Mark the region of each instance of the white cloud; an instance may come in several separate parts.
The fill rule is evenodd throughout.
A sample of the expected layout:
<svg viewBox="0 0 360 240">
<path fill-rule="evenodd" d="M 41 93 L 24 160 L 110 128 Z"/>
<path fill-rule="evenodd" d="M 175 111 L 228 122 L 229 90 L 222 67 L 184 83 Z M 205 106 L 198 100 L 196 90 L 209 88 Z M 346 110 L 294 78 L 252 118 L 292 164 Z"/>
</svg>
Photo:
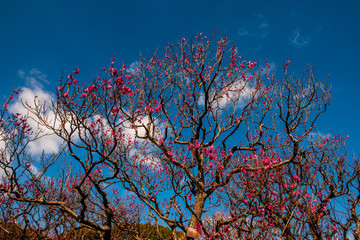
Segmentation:
<svg viewBox="0 0 360 240">
<path fill-rule="evenodd" d="M 290 38 L 290 43 L 294 46 L 299 48 L 304 46 L 308 44 L 309 44 L 310 38 L 309 36 L 305 36 L 300 33 L 299 29 L 296 29 L 292 34 Z"/>
<path fill-rule="evenodd" d="M 141 148 L 149 142 L 147 139 L 141 139 L 146 136 L 146 130 L 144 126 L 148 127 L 149 121 L 150 121 L 148 116 L 139 116 L 137 120 L 133 124 L 128 121 L 123 122 L 122 124 L 124 136 L 124 144 L 126 145 L 131 146 L 130 152 L 130 156 L 136 159 L 139 164 L 144 164 L 152 169 L 160 168 L 161 164 L 161 160 L 154 155 L 155 150 L 151 143 L 141 150 Z M 154 135 L 157 140 L 163 139 L 164 131 L 163 133 L 164 128 L 161 123 L 154 119 L 154 122 L 150 124 L 150 135 Z"/>
<path fill-rule="evenodd" d="M 37 167 L 32 164 L 29 166 L 29 170 L 32 174 L 37 175 L 38 175 L 39 171 L 38 171 Z"/>
<path fill-rule="evenodd" d="M 5 177 L 5 173 L 3 168 L 0 168 L 0 183 L 1 183 L 5 182 L 3 181 Z"/>
<path fill-rule="evenodd" d="M 10 104 L 8 108 L 10 112 L 15 113 L 19 113 L 25 116 L 29 116 L 28 123 L 32 128 L 34 132 L 33 137 L 35 137 L 36 132 L 40 133 L 39 138 L 29 143 L 29 151 L 34 154 L 48 153 L 59 152 L 62 141 L 59 137 L 53 134 L 52 131 L 40 125 L 38 121 L 36 121 L 36 117 L 25 108 L 23 104 L 27 104 L 31 107 L 35 107 L 35 103 L 36 104 L 46 105 L 45 109 L 49 110 L 49 107 L 52 103 L 52 99 L 54 99 L 54 94 L 50 92 L 43 89 L 44 87 L 42 83 L 48 83 L 46 75 L 41 72 L 37 69 L 32 69 L 27 73 L 21 70 L 18 73 L 20 77 L 26 80 L 26 84 L 32 87 L 27 87 L 21 88 L 22 90 L 19 94 L 17 99 Z M 42 114 L 50 123 L 55 123 L 55 115 L 52 111 L 47 111 Z"/>
<path fill-rule="evenodd" d="M 36 69 L 32 69 L 30 72 L 20 71 L 18 73 L 20 77 L 26 80 L 25 85 L 30 85 L 33 87 L 23 87 L 17 98 L 8 107 L 10 113 L 19 113 L 25 116 L 29 116 L 28 122 L 34 131 L 33 137 L 35 137 L 36 132 L 40 132 L 41 137 L 29 143 L 28 150 L 33 154 L 40 154 L 44 152 L 46 154 L 55 153 L 59 151 L 63 141 L 61 138 L 54 134 L 52 130 L 45 127 L 38 122 L 36 116 L 25 108 L 23 104 L 28 104 L 28 106 L 34 108 L 36 104 L 46 105 L 45 109 L 48 110 L 42 113 L 42 117 L 56 129 L 60 127 L 60 120 L 56 117 L 54 113 L 50 108 L 52 104 L 52 100 L 56 98 L 54 94 L 44 89 L 44 85 L 41 83 L 47 83 L 46 75 Z M 137 129 L 138 137 L 145 136 L 145 128 L 140 125 L 146 126 L 149 122 L 148 116 L 138 117 L 138 120 L 132 124 L 127 121 L 123 122 L 121 127 L 125 136 L 124 144 L 134 147 L 134 143 L 141 145 L 145 140 L 137 138 L 135 128 Z M 101 134 L 111 134 L 111 126 L 100 116 L 96 115 L 88 119 L 89 123 L 101 120 L 103 126 L 102 129 Z M 162 123 L 160 123 L 155 120 L 155 138 L 160 139 L 163 134 Z M 160 161 L 147 153 L 146 162 L 154 164 Z M 135 62 L 129 66 L 129 71 L 134 71 L 139 63 Z M 66 124 L 70 125 L 70 121 Z M 2 143 L 0 140 L 0 148 Z M 138 125 L 135 127 L 132 125 Z M 75 137 L 78 134 L 74 134 Z"/>
<path fill-rule="evenodd" d="M 241 79 L 224 88 L 221 92 L 215 93 L 210 94 L 209 101 L 212 105 L 213 108 L 221 109 L 225 109 L 231 105 L 237 108 L 242 108 L 254 97 L 256 90 L 249 85 L 249 83 Z M 199 104 L 204 105 L 205 100 L 203 94 L 199 99 Z M 250 77 L 250 74 L 247 74 L 246 77 Z"/>
<path fill-rule="evenodd" d="M 127 144 L 132 144 L 134 140 L 138 141 L 142 141 L 142 137 L 145 137 L 146 133 L 145 125 L 147 128 L 150 120 L 148 116 L 138 116 L 136 121 L 133 123 L 128 122 L 130 121 L 126 121 L 122 123 L 124 129 L 125 137 Z M 150 135 L 154 135 L 156 139 L 161 139 L 162 134 L 163 135 L 161 123 L 160 126 L 157 120 L 151 120 L 153 121 L 150 125 Z M 136 136 L 136 132 L 137 130 L 137 134 Z"/>
<path fill-rule="evenodd" d="M 126 70 L 127 73 L 134 73 L 135 71 L 139 66 L 140 62 L 138 61 L 136 61 L 130 64 L 130 65 Z"/>
<path fill-rule="evenodd" d="M 239 108 L 244 107 L 248 102 L 251 97 L 255 91 L 254 89 L 247 86 L 243 81 L 239 81 L 234 84 L 227 90 L 225 90 L 218 100 L 216 100 L 217 107 L 223 108 L 227 106 L 230 103 L 237 104 L 238 109 Z"/>
<path fill-rule="evenodd" d="M 308 139 L 311 140 L 323 140 L 327 138 L 329 139 L 333 137 L 333 135 L 329 133 L 322 133 L 318 131 L 308 133 Z"/>
</svg>

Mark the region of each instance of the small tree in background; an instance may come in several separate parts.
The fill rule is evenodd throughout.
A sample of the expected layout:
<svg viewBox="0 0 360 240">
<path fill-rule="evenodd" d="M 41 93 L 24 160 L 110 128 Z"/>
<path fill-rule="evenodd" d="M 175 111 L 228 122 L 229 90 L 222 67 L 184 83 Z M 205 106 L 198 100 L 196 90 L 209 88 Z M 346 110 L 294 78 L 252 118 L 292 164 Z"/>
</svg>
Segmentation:
<svg viewBox="0 0 360 240">
<path fill-rule="evenodd" d="M 101 239 L 118 239 L 120 233 L 139 238 L 145 238 L 140 229 L 142 207 L 137 201 L 141 202 L 148 215 L 157 223 L 166 223 L 172 231 L 172 239 L 178 239 L 177 229 L 183 231 L 189 239 L 195 238 L 262 239 L 271 238 L 296 239 L 344 237 L 353 230 L 355 239 L 360 228 L 357 211 L 359 199 L 359 170 L 356 158 L 354 167 L 350 167 L 343 148 L 346 139 L 335 136 L 323 136 L 317 133 L 315 124 L 321 114 L 325 112 L 330 100 L 330 89 L 326 83 L 316 81 L 310 66 L 300 78 L 287 75 L 288 60 L 284 66 L 283 78 L 278 79 L 267 64 L 242 60 L 235 45 L 230 45 L 226 37 L 218 40 L 198 34 L 194 39 L 182 39 L 176 45 L 168 44 L 161 55 L 158 51 L 150 58 L 145 58 L 130 67 L 116 65 L 115 60 L 104 70 L 105 76 L 95 78 L 90 85 L 80 85 L 76 79 L 79 69 L 62 80 L 55 99 L 49 104 L 36 99 L 31 103 L 24 103 L 31 117 L 43 128 L 61 138 L 64 144 L 61 153 L 50 155 L 42 154 L 40 169 L 36 174 L 30 167 L 36 160 L 27 150 L 27 144 L 43 135 L 27 126 L 27 118 L 16 114 L 10 117 L 13 121 L 3 121 L 2 132 L 4 145 L 1 162 L 5 180 L 1 187 L 4 202 L 10 201 L 15 207 L 7 207 L 11 211 L 23 205 L 22 215 L 11 219 L 24 221 L 26 215 L 40 216 L 42 211 L 53 218 L 32 229 L 41 231 L 47 238 L 50 234 L 43 229 L 57 229 L 58 236 L 71 229 L 84 229 L 83 232 L 95 231 Z M 51 166 L 57 165 L 62 158 L 65 166 L 58 175 L 49 176 Z M 34 219 L 25 223 L 15 222 L 22 230 L 35 223 Z M 119 192 L 125 190 L 132 194 L 133 198 L 119 198 Z M 165 238 L 161 233 L 159 225 L 157 229 L 159 238 Z M 50 224 L 60 224 L 58 229 Z M 343 205 L 333 204 L 339 200 Z M 5 109 L 1 118 L 5 120 Z M 35 214 L 34 209 L 42 209 Z"/>
</svg>

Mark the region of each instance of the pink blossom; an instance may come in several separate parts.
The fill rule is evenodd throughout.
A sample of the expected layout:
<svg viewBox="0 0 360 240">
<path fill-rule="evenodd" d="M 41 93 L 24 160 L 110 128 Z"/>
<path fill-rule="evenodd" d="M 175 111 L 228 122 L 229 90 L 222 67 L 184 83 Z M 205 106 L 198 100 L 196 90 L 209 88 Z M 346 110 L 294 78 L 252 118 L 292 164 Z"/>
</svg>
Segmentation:
<svg viewBox="0 0 360 240">
<path fill-rule="evenodd" d="M 117 74 L 117 69 L 116 68 L 112 68 L 112 76 L 116 76 Z"/>
<path fill-rule="evenodd" d="M 123 81 L 122 77 L 121 76 L 116 78 L 116 82 L 117 84 L 122 85 Z"/>
</svg>

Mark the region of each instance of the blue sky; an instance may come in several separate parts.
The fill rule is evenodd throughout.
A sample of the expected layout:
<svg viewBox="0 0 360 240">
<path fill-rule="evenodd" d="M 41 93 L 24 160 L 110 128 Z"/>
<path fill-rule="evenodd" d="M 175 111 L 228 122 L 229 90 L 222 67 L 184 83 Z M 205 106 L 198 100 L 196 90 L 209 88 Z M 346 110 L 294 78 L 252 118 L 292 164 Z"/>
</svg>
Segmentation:
<svg viewBox="0 0 360 240">
<path fill-rule="evenodd" d="M 0 94 L 3 98 L 10 93 L 13 82 L 18 87 L 29 86 L 32 77 L 43 83 L 43 87 L 50 91 L 54 90 L 62 73 L 67 76 L 75 67 L 80 67 L 79 81 L 90 81 L 92 77 L 102 73 L 102 68 L 108 66 L 110 58 L 117 56 L 119 61 L 129 64 L 139 59 L 140 52 L 145 56 L 150 56 L 155 50 L 169 42 L 175 42 L 183 37 L 188 38 L 200 32 L 209 35 L 216 29 L 221 35 L 227 34 L 230 40 L 236 43 L 240 52 L 247 59 L 255 61 L 266 58 L 280 71 L 287 57 L 291 61 L 289 71 L 301 75 L 307 63 L 315 67 L 315 77 L 325 80 L 329 74 L 332 85 L 332 102 L 326 114 L 320 119 L 319 130 L 323 133 L 339 133 L 350 136 L 348 141 L 349 151 L 359 150 L 360 142 L 359 138 L 360 96 L 359 92 L 360 86 L 359 72 L 360 66 L 360 1 L 355 0 L 281 1 L 200 0 L 164 1 L 160 0 L 146 1 L 135 0 L 129 1 L 15 1 L 0 2 L 0 80 L 2 84 Z"/>
</svg>

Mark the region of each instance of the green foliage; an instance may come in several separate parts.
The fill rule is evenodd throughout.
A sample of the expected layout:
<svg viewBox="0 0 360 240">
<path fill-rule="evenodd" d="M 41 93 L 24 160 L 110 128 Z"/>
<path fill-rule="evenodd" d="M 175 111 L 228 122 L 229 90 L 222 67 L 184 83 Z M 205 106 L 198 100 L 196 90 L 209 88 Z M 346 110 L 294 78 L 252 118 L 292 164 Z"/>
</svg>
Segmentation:
<svg viewBox="0 0 360 240">
<path fill-rule="evenodd" d="M 48 239 L 42 232 L 42 231 L 31 229 L 27 229 L 20 226 L 19 224 L 1 221 L 0 222 L 0 240 L 12 240 L 25 239 L 27 240 Z"/>
<path fill-rule="evenodd" d="M 115 240 L 122 239 L 131 240 L 142 239 L 151 240 L 172 239 L 172 232 L 170 228 L 161 225 L 157 226 L 149 223 L 144 224 L 137 224 L 137 226 L 132 226 L 132 231 L 125 232 L 117 229 L 114 229 L 112 233 L 112 239 L 117 239 Z M 81 228 L 83 229 L 78 229 L 74 230 L 74 229 L 67 231 L 55 240 L 64 240 L 62 239 L 71 240 L 101 240 L 101 233 L 97 231 L 85 228 Z M 183 233 L 179 231 L 176 231 L 177 236 L 180 238 L 183 236 Z"/>
<path fill-rule="evenodd" d="M 140 238 L 147 238 L 151 240 L 160 239 L 162 238 L 158 235 L 160 234 L 162 237 L 163 238 L 167 239 L 171 238 L 172 234 L 172 232 L 170 228 L 159 225 L 158 228 L 159 228 L 159 232 L 158 234 L 157 229 L 157 227 L 148 223 L 149 224 L 140 224 Z"/>
<path fill-rule="evenodd" d="M 58 240 L 68 239 L 71 240 L 101 240 L 101 234 L 97 231 L 89 229 L 83 228 L 82 229 L 70 230 L 64 233 Z"/>
</svg>

